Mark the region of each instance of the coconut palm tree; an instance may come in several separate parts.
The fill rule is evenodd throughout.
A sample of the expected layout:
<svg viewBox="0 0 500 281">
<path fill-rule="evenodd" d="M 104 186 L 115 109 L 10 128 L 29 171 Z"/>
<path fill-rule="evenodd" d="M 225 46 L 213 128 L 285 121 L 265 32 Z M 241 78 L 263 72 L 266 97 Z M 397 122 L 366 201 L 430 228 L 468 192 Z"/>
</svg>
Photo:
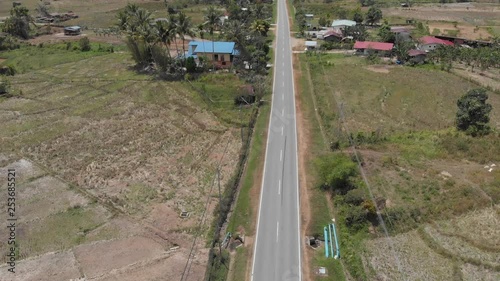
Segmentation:
<svg viewBox="0 0 500 281">
<path fill-rule="evenodd" d="M 174 28 L 166 21 L 157 21 L 155 26 L 157 34 L 157 41 L 162 44 L 167 50 L 169 58 L 170 56 L 170 46 L 175 35 Z"/>
<path fill-rule="evenodd" d="M 216 10 L 214 6 L 210 6 L 207 11 L 205 18 L 206 21 L 205 24 L 209 29 L 209 33 L 211 34 L 212 40 L 212 48 L 213 56 L 215 52 L 214 45 L 214 31 L 218 29 L 220 27 L 221 23 L 220 19 L 221 15 L 220 11 Z M 214 65 L 214 70 L 215 68 L 215 63 Z M 215 57 L 211 58 L 214 59 L 214 58 Z"/>
<path fill-rule="evenodd" d="M 178 24 L 178 19 L 175 14 L 169 14 L 168 19 L 168 23 L 173 33 L 173 38 L 175 45 L 177 53 L 177 56 L 181 55 L 179 50 L 176 36 L 178 33 L 177 34 Z"/>
<path fill-rule="evenodd" d="M 194 34 L 191 28 L 192 28 L 191 18 L 187 16 L 186 17 L 186 13 L 180 12 L 178 18 L 176 31 L 179 36 L 181 37 L 182 41 L 183 58 L 185 59 L 185 36 L 187 35 L 192 37 L 195 35 Z"/>
<path fill-rule="evenodd" d="M 266 37 L 270 27 L 270 23 L 264 20 L 258 19 L 254 21 L 251 26 L 251 30 L 260 34 L 261 36 Z"/>
<path fill-rule="evenodd" d="M 204 36 L 205 34 L 205 25 L 202 23 L 197 26 L 197 30 L 200 37 L 202 41 L 204 51 L 205 49 L 206 51 L 205 46 Z"/>
</svg>

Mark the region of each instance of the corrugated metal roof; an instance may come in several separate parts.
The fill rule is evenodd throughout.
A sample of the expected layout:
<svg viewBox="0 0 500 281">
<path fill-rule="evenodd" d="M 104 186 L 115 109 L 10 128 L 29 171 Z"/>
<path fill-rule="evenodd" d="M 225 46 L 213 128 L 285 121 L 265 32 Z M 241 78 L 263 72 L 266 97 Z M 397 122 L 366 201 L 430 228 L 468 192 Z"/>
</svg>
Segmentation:
<svg viewBox="0 0 500 281">
<path fill-rule="evenodd" d="M 393 43 L 376 42 L 364 41 L 356 41 L 354 45 L 354 49 L 369 49 L 383 51 L 391 51 L 394 45 Z"/>
<path fill-rule="evenodd" d="M 66 30 L 73 31 L 77 31 L 81 29 L 81 27 L 79 26 L 71 26 L 63 28 Z"/>
<path fill-rule="evenodd" d="M 335 20 L 333 21 L 331 26 L 333 27 L 344 26 L 355 26 L 356 24 L 356 22 L 351 20 L 347 20 L 343 19 L 344 20 Z"/>
<path fill-rule="evenodd" d="M 425 51 L 413 49 L 408 51 L 408 55 L 414 57 L 412 56 L 425 55 L 427 54 Z"/>
<path fill-rule="evenodd" d="M 325 32 L 323 35 L 324 38 L 328 37 L 333 36 L 337 37 L 342 38 L 342 34 L 339 33 L 332 30 L 328 30 L 330 31 Z"/>
<path fill-rule="evenodd" d="M 191 41 L 189 44 L 188 56 L 194 55 L 198 53 L 208 53 L 231 54 L 236 55 L 240 53 L 235 49 L 235 42 L 216 42 L 208 41 Z"/>
<path fill-rule="evenodd" d="M 444 40 L 431 36 L 425 36 L 421 38 L 420 37 L 420 42 L 424 44 L 437 44 L 453 46 L 454 44 L 454 43 L 450 41 Z"/>
<path fill-rule="evenodd" d="M 308 47 L 316 47 L 317 45 L 317 41 L 305 41 L 305 46 Z"/>
</svg>

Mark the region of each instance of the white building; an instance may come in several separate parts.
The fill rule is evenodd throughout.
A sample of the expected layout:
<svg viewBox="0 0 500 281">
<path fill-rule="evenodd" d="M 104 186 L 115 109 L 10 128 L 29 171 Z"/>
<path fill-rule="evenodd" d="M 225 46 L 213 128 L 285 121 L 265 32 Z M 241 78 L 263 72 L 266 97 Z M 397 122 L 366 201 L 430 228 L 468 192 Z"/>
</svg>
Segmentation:
<svg viewBox="0 0 500 281">
<path fill-rule="evenodd" d="M 351 20 L 341 19 L 343 20 L 334 20 L 331 25 L 334 31 L 338 33 L 342 33 L 343 29 L 346 27 L 356 26 L 356 22 Z"/>
</svg>

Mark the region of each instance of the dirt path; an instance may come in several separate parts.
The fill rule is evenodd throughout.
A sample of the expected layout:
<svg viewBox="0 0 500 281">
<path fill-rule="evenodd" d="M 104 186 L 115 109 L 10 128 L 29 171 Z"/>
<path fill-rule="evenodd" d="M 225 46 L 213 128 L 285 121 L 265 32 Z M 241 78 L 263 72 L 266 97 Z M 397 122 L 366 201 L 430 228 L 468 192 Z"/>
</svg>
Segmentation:
<svg viewBox="0 0 500 281">
<path fill-rule="evenodd" d="M 308 181 L 306 162 L 308 163 L 311 155 L 309 149 L 312 145 L 311 140 L 311 134 L 309 129 L 311 126 L 302 111 L 302 105 L 298 95 L 300 92 L 300 76 L 302 75 L 297 54 L 293 55 L 294 75 L 295 84 L 296 114 L 297 125 L 299 166 L 300 199 L 301 221 L 301 237 L 305 237 L 310 226 L 311 217 L 310 200 L 308 191 L 311 185 L 311 181 Z M 309 250 L 305 247 L 302 247 L 303 259 L 302 269 L 304 280 L 314 280 L 310 268 L 310 266 L 312 257 Z"/>
</svg>

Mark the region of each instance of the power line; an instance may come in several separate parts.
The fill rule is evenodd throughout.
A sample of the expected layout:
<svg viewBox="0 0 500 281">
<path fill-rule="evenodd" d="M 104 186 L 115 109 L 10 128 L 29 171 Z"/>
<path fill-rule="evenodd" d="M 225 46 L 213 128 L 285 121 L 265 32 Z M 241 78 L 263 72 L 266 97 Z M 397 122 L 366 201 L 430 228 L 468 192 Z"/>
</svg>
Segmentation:
<svg viewBox="0 0 500 281">
<path fill-rule="evenodd" d="M 196 246 L 196 242 L 199 236 L 201 235 L 202 231 L 202 227 L 205 223 L 206 213 L 208 209 L 210 201 L 212 191 L 215 184 L 215 180 L 218 175 L 217 173 L 216 173 L 213 178 L 209 193 L 208 193 L 204 211 L 200 220 L 198 227 L 198 233 L 195 234 L 188 258 L 185 265 L 182 275 L 180 280 L 182 281 L 187 280 L 190 270 L 192 262 L 192 258 L 191 258 Z M 217 165 L 217 170 L 218 172 L 220 168 L 224 157 L 226 153 L 231 139 L 229 137 L 228 140 L 224 149 L 224 151 Z M 221 204 L 221 202 L 218 203 Z"/>
</svg>

